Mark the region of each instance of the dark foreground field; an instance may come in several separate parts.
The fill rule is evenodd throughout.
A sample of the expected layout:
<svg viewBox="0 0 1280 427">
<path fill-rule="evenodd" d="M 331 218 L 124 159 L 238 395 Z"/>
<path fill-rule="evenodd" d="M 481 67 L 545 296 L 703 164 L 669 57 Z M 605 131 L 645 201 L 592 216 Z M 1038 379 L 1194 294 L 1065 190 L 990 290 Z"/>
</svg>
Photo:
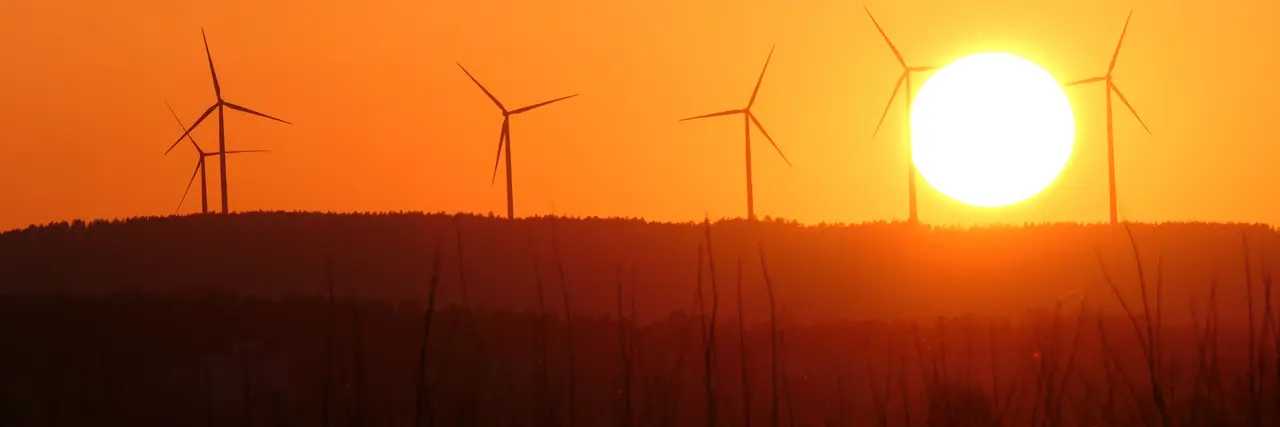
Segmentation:
<svg viewBox="0 0 1280 427">
<path fill-rule="evenodd" d="M 464 425 L 590 426 L 897 425 L 1153 425 L 1263 425 L 1280 421 L 1280 339 L 1270 282 L 1277 235 L 1266 226 L 1170 224 L 1121 227 L 1058 225 L 973 230 L 912 228 L 897 224 L 807 227 L 784 223 L 650 224 L 634 220 L 575 219 L 507 221 L 474 216 L 253 213 L 34 227 L 0 236 L 0 425 Z"/>
</svg>

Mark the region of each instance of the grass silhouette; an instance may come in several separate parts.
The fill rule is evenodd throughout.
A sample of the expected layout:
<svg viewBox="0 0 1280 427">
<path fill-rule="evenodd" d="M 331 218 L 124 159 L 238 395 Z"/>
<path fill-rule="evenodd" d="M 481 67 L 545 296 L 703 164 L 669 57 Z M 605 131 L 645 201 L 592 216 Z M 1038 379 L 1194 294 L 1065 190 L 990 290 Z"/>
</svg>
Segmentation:
<svg viewBox="0 0 1280 427">
<path fill-rule="evenodd" d="M 0 425 L 124 424 L 427 425 L 784 425 L 881 426 L 1266 425 L 1280 420 L 1280 337 L 1269 274 L 1276 234 L 1264 226 L 1186 223 L 1109 226 L 1050 225 L 964 229 L 907 227 L 901 224 L 803 226 L 783 221 L 664 224 L 622 219 L 535 218 L 513 221 L 470 215 L 249 213 L 53 224 L 0 233 L 0 334 L 10 351 L 0 352 Z M 716 264 L 736 261 L 737 298 L 720 299 Z M 562 299 L 543 298 L 542 256 L 552 256 Z M 227 271 L 196 267 L 225 264 Z M 636 266 L 626 281 L 623 265 Z M 768 394 L 751 389 L 769 383 Z"/>
</svg>

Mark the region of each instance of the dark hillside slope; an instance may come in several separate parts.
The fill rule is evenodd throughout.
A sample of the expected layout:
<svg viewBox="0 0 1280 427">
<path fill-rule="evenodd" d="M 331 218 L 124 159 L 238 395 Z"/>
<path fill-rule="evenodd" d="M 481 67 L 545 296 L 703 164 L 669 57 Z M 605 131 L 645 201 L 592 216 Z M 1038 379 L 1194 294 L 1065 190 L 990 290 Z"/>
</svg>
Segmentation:
<svg viewBox="0 0 1280 427">
<path fill-rule="evenodd" d="M 542 272 L 549 303 L 558 312 L 561 299 L 551 236 L 552 220 L 544 218 L 509 220 L 468 215 L 279 213 L 257 212 L 240 214 L 151 218 L 39 226 L 0 234 L 0 291 L 96 292 L 130 290 L 185 293 L 210 289 L 265 295 L 288 293 L 320 294 L 325 290 L 324 259 L 332 254 L 339 295 L 392 300 L 421 300 L 437 243 L 442 255 L 442 298 L 446 304 L 460 301 L 457 238 L 460 230 L 471 302 L 480 308 L 527 310 L 536 307 L 534 261 Z M 1140 309 L 1133 255 L 1122 227 L 1061 225 L 964 229 L 908 227 L 900 224 L 808 226 L 779 222 L 726 221 L 712 224 L 712 241 L 723 313 L 733 313 L 735 262 L 743 260 L 748 314 L 761 321 L 768 311 L 756 243 L 762 244 L 788 319 L 937 316 L 971 311 L 989 314 L 1017 314 L 1031 308 L 1050 308 L 1055 298 L 1083 293 L 1096 303 L 1113 308 L 1115 299 L 1103 279 L 1098 253 L 1133 305 Z M 629 289 L 634 266 L 640 320 L 647 323 L 692 305 L 698 247 L 704 240 L 702 224 L 649 223 L 626 219 L 556 219 L 565 273 L 576 313 L 606 316 L 615 310 L 616 271 L 621 265 Z M 1225 316 L 1243 313 L 1244 267 L 1242 235 L 1247 235 L 1253 255 L 1253 277 L 1261 299 L 1262 276 L 1280 264 L 1276 233 L 1267 226 L 1193 223 L 1133 224 L 1150 286 L 1155 287 L 1158 259 L 1163 258 L 1164 301 L 1171 320 L 1186 312 L 1193 297 L 1206 295 L 1211 278 L 1218 277 Z"/>
</svg>

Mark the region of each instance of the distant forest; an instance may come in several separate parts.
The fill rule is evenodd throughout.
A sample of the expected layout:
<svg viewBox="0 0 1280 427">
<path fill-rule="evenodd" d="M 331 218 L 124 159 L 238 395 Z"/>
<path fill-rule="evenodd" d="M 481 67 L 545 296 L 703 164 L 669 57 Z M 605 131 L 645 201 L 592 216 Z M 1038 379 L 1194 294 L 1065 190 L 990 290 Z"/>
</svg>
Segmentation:
<svg viewBox="0 0 1280 427">
<path fill-rule="evenodd" d="M 640 323 L 650 323 L 690 306 L 695 288 L 699 247 L 706 246 L 706 228 L 700 223 L 649 223 L 638 219 L 531 218 L 512 221 L 484 216 L 406 213 L 352 214 L 259 212 L 51 224 L 0 233 L 0 291 L 78 293 L 143 291 L 192 296 L 211 291 L 263 296 L 298 295 L 322 296 L 326 292 L 325 265 L 331 258 L 338 295 L 389 302 L 425 301 L 431 262 L 437 250 L 441 254 L 440 303 L 445 306 L 461 302 L 459 265 L 468 279 L 470 304 L 478 310 L 532 311 L 538 302 L 535 270 L 547 284 L 543 297 L 559 305 L 557 259 L 561 263 L 575 314 L 598 316 L 610 314 L 619 274 L 635 296 Z M 969 313 L 1008 317 L 1050 308 L 1065 296 L 1086 296 L 1101 308 L 1119 310 L 1113 291 L 1106 284 L 1103 267 L 1130 301 L 1140 297 L 1134 251 L 1123 227 L 1065 224 L 968 228 L 913 227 L 894 223 L 802 226 L 793 222 L 727 220 L 710 224 L 711 253 L 720 287 L 733 281 L 742 263 L 745 311 L 750 322 L 763 322 L 766 303 L 760 252 L 766 256 L 783 316 L 794 322 L 870 319 L 921 319 Z M 1185 321 L 1193 298 L 1203 303 L 1213 279 L 1223 283 L 1219 292 L 1225 308 L 1244 302 L 1247 252 L 1251 279 L 1258 287 L 1280 263 L 1277 233 L 1265 225 L 1170 223 L 1131 225 L 1149 287 L 1160 279 L 1171 322 Z M 1243 310 L 1224 310 L 1228 322 Z M 735 311 L 733 300 L 725 301 L 726 310 Z"/>
</svg>

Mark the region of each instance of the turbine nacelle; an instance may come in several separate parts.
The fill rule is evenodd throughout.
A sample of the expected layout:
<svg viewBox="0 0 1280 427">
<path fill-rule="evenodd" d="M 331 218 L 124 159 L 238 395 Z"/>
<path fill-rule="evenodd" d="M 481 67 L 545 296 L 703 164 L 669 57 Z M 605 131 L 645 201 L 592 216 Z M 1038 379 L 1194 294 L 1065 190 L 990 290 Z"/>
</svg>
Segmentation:
<svg viewBox="0 0 1280 427">
<path fill-rule="evenodd" d="M 205 111 L 169 148 L 165 153 L 166 154 L 174 148 L 183 138 L 188 138 L 190 133 L 215 111 L 222 107 L 224 107 L 265 118 L 286 124 L 292 124 L 291 122 L 259 112 L 239 105 L 222 100 L 219 100 Z"/>
</svg>

